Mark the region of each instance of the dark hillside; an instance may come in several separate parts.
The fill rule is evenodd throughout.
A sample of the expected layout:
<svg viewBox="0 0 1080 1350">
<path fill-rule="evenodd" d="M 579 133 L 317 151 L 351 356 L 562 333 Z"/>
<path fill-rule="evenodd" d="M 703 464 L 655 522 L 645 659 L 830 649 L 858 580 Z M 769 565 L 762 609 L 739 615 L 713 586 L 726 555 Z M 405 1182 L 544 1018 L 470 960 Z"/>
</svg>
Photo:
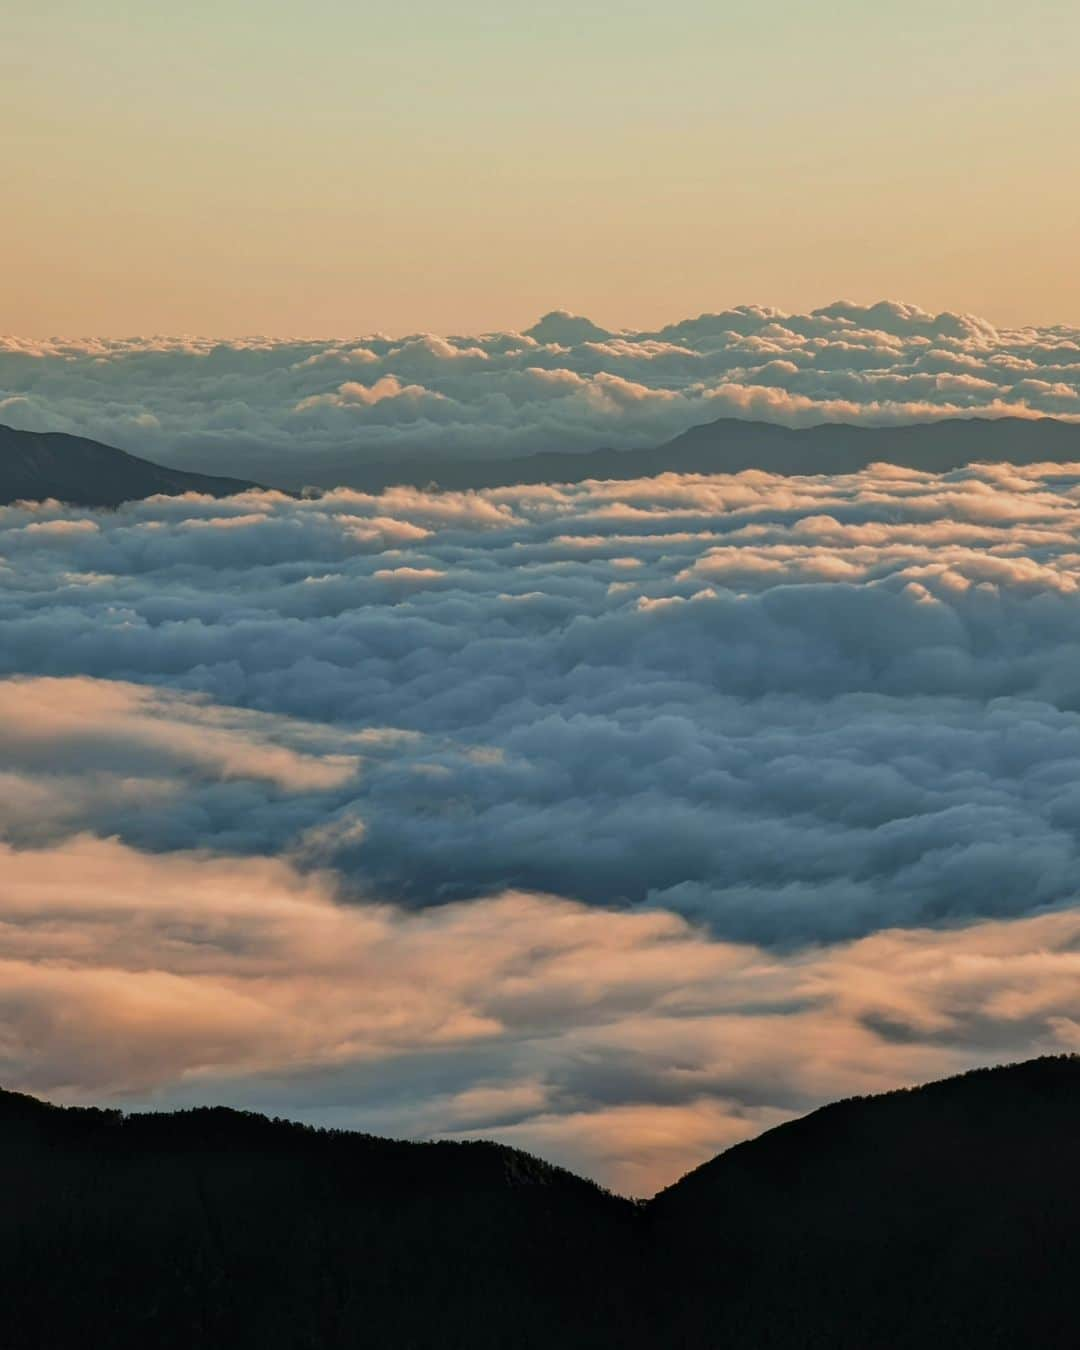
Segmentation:
<svg viewBox="0 0 1080 1350">
<path fill-rule="evenodd" d="M 141 1116 L 56 1108 L 13 1093 L 0 1096 L 0 1343 L 12 1350 L 112 1347 L 409 1348 L 758 1350 L 1072 1347 L 1080 1340 L 1075 1275 L 1080 1259 L 1080 1058 L 1060 1057 L 966 1075 L 918 1089 L 837 1103 L 726 1152 L 643 1206 L 635 1206 L 527 1155 L 492 1144 L 410 1144 L 305 1127 L 221 1108 Z"/>
<path fill-rule="evenodd" d="M 752 469 L 787 475 L 855 472 L 878 460 L 925 471 L 945 472 L 976 461 L 1080 463 L 1080 425 L 1050 418 L 955 419 L 893 427 L 829 424 L 800 429 L 727 418 L 695 428 L 658 447 L 640 450 L 599 450 L 577 453 L 552 451 L 509 459 L 402 458 L 372 463 L 353 452 L 267 453 L 259 460 L 277 483 L 296 489 L 306 486 L 327 489 L 342 486 L 373 493 L 395 485 L 463 490 L 592 479 L 624 480 L 664 473 L 732 473 Z M 259 486 L 247 481 L 167 468 L 93 441 L 57 433 L 30 433 L 0 427 L 0 504 L 51 497 L 80 506 L 111 507 L 159 493 L 173 495 L 189 491 L 221 496 Z"/>
<path fill-rule="evenodd" d="M 490 1144 L 405 1144 L 354 1134 L 325 1132 L 223 1109 L 128 1117 L 92 1110 L 61 1110 L 5 1093 L 0 1100 L 0 1342 L 6 1347 L 266 1347 L 413 1346 L 480 1347 L 596 1345 L 623 1317 L 616 1263 L 629 1241 L 633 1208 L 575 1177 L 517 1151 Z"/>
<path fill-rule="evenodd" d="M 926 471 L 945 472 L 975 461 L 1027 463 L 1080 461 L 1080 424 L 1048 418 L 953 419 L 891 427 L 833 424 L 794 429 L 768 423 L 725 418 L 694 428 L 659 447 L 636 450 L 552 451 L 519 457 L 481 460 L 409 458 L 370 463 L 346 452 L 283 457 L 275 468 L 277 481 L 322 487 L 347 486 L 372 493 L 398 483 L 422 488 L 432 483 L 449 490 L 483 489 L 520 484 L 632 479 L 665 473 L 732 473 L 755 469 L 783 475 L 854 472 L 878 461 Z"/>
<path fill-rule="evenodd" d="M 651 1243 L 664 1260 L 658 1282 L 671 1291 L 676 1344 L 703 1345 L 716 1333 L 726 1345 L 766 1347 L 1074 1346 L 1080 1339 L 1074 1275 L 1080 1256 L 1080 1059 L 1064 1056 L 965 1075 L 917 1089 L 836 1103 L 722 1154 L 659 1195 L 650 1206 Z"/>
<path fill-rule="evenodd" d="M 220 497 L 258 486 L 244 480 L 185 472 L 160 466 L 94 440 L 58 433 L 33 433 L 0 426 L 0 504 L 52 498 L 77 506 L 108 508 L 157 494 L 176 495 L 190 491 Z"/>
<path fill-rule="evenodd" d="M 827 474 L 855 472 L 877 461 L 929 472 L 947 472 L 973 462 L 1056 463 L 1080 461 L 1080 424 L 1049 418 L 1003 418 L 953 418 L 930 422 L 882 427 L 845 424 L 825 424 L 799 429 L 725 419 L 695 427 L 655 451 L 685 466 L 683 472 L 733 472 L 757 468 L 780 474 Z"/>
</svg>

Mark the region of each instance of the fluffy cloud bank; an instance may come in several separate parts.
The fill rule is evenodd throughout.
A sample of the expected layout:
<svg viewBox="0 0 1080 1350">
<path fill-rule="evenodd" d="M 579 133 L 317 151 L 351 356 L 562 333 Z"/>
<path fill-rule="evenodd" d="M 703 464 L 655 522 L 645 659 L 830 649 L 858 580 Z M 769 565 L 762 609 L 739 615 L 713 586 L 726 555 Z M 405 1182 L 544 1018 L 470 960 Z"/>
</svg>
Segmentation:
<svg viewBox="0 0 1080 1350">
<path fill-rule="evenodd" d="M 368 461 L 416 454 L 474 456 L 655 444 L 693 425 L 723 416 L 759 418 L 798 426 L 830 420 L 892 422 L 955 414 L 1080 416 L 1080 328 L 1000 329 L 972 316 L 929 313 L 895 302 L 866 306 L 840 303 L 801 316 L 755 305 L 702 316 L 653 332 L 610 332 L 575 317 L 555 313 L 524 333 L 317 341 L 153 339 L 70 341 L 0 340 L 0 424 L 86 435 L 182 466 L 260 476 L 271 482 L 301 481 L 321 455 L 345 450 Z"/>
<path fill-rule="evenodd" d="M 720 1148 L 830 1097 L 892 1086 L 1023 1051 L 1080 1048 L 1080 916 L 1074 912 L 950 933 L 891 932 L 810 954 L 778 958 L 749 946 L 717 942 L 669 913 L 611 915 L 564 900 L 515 892 L 411 915 L 389 906 L 336 904 L 332 883 L 279 862 L 136 853 L 115 842 L 76 837 L 49 851 L 0 849 L 5 885 L 0 940 L 0 1073 L 6 1083 L 74 1101 L 114 1096 L 131 1101 L 157 1087 L 158 1101 L 227 1096 L 318 1120 L 410 1134 L 493 1135 L 540 1151 L 634 1193 L 649 1192 Z"/>
<path fill-rule="evenodd" d="M 48 507 L 0 512 L 5 644 L 0 669 L 12 675 L 83 677 L 75 686 L 23 682 L 0 689 L 0 719 L 11 727 L 9 838 L 34 843 L 78 827 L 118 835 L 139 848 L 295 853 L 342 870 L 353 890 L 417 908 L 511 887 L 555 893 L 611 908 L 666 907 L 729 937 L 774 945 L 851 938 L 885 926 L 1021 914 L 1071 902 L 1080 883 L 1080 673 L 1080 491 L 1072 469 L 994 466 L 939 477 L 884 468 L 845 478 L 777 479 L 758 474 L 441 494 L 404 490 L 373 498 L 343 491 L 305 502 L 265 493 L 225 500 L 157 499 L 105 515 Z"/>
<path fill-rule="evenodd" d="M 0 842 L 0 1081 L 71 1099 L 228 1100 L 333 1123 L 401 1133 L 495 1134 L 643 1192 L 723 1145 L 827 1098 L 1077 1043 L 1080 845 L 1080 466 L 991 466 L 938 476 L 881 466 L 848 477 L 691 476 L 456 493 L 156 498 L 108 514 L 48 505 L 0 509 Z"/>
</svg>

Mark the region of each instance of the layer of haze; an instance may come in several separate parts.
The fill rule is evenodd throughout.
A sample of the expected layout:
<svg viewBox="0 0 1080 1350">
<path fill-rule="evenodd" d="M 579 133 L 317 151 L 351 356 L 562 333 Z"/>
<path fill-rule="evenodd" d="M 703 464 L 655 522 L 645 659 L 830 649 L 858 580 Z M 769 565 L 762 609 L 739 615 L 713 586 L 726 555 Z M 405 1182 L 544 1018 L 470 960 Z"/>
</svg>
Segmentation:
<svg viewBox="0 0 1080 1350">
<path fill-rule="evenodd" d="M 843 294 L 865 301 L 886 294 L 917 295 L 932 308 L 976 309 L 998 323 L 1049 322 L 1080 312 L 1080 279 L 1072 263 L 1080 194 L 1071 166 L 1079 107 L 1080 8 L 1069 0 L 959 0 L 947 6 L 916 0 L 736 3 L 705 0 L 560 0 L 532 9 L 484 0 L 380 6 L 319 0 L 300 7 L 275 0 L 196 0 L 184 6 L 8 0 L 0 65 L 0 130 L 7 188 L 0 243 L 9 261 L 1 327 L 28 335 L 172 332 L 333 335 L 520 327 L 555 301 L 591 313 L 600 323 L 659 325 L 702 306 L 718 309 L 754 296 L 788 308 L 811 308 Z"/>
</svg>

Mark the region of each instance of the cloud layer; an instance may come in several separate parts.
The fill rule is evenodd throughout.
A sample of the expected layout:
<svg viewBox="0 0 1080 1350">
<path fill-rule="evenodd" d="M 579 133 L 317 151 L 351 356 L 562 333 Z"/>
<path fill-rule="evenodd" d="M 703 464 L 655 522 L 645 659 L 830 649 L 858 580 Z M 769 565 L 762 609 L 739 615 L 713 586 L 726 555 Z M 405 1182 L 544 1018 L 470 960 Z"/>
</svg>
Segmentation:
<svg viewBox="0 0 1080 1350">
<path fill-rule="evenodd" d="M 995 466 L 940 477 L 882 468 L 844 479 L 776 479 L 758 474 L 441 494 L 404 490 L 373 498 L 343 491 L 305 502 L 274 495 L 152 500 L 109 515 L 47 507 L 0 512 L 6 674 L 83 678 L 76 684 L 15 684 L 2 691 L 0 714 L 12 728 L 9 764 L 29 785 L 9 793 L 12 837 L 33 843 L 72 827 L 117 834 L 139 848 L 306 853 L 343 871 L 356 891 L 418 908 L 510 887 L 551 892 L 611 908 L 664 907 L 695 918 L 722 936 L 772 944 L 851 938 L 885 926 L 1021 914 L 1070 902 L 1080 880 L 1080 715 L 1079 487 L 1071 469 Z"/>
<path fill-rule="evenodd" d="M 736 416 L 800 425 L 832 420 L 893 422 L 956 414 L 1080 416 L 1080 328 L 998 329 L 974 316 L 926 313 L 911 305 L 838 303 L 802 316 L 754 305 L 697 317 L 654 332 L 609 332 L 574 316 L 555 313 L 524 333 L 318 341 L 153 339 L 68 341 L 0 340 L 0 423 L 90 436 L 183 467 L 299 482 L 322 454 L 345 451 L 370 461 L 409 455 L 499 456 L 534 451 L 653 445 L 713 417 Z"/>
<path fill-rule="evenodd" d="M 1030 1051 L 1080 1048 L 1080 916 L 1073 912 L 949 933 L 893 932 L 788 958 L 712 939 L 669 913 L 612 915 L 555 897 L 510 893 L 413 914 L 389 906 L 336 904 L 332 881 L 275 861 L 139 854 L 118 843 L 78 836 L 49 851 L 0 849 L 5 886 L 0 942 L 0 1073 L 5 1083 L 68 1100 L 186 1101 L 221 1096 L 326 1123 L 384 1129 L 397 1134 L 494 1135 L 590 1172 L 630 1193 L 648 1193 L 711 1153 L 831 1097 L 879 1089 Z"/>
<path fill-rule="evenodd" d="M 880 466 L 850 477 L 692 476 L 477 492 L 156 498 L 108 514 L 46 505 L 0 509 L 0 843 L 0 1082 L 75 1100 L 188 1101 L 213 1097 L 338 1124 L 399 1133 L 490 1134 L 529 1146 L 633 1191 L 647 1191 L 725 1144 L 830 1097 L 1077 1043 L 1080 851 L 1080 466 L 995 466 L 938 476 Z"/>
</svg>

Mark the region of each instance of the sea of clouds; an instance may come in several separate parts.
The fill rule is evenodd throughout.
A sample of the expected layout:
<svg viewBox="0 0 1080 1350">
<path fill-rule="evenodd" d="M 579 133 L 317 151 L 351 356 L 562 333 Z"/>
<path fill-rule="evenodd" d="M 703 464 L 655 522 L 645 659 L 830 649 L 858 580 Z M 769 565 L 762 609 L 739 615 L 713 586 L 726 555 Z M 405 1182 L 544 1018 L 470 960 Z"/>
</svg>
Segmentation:
<svg viewBox="0 0 1080 1350">
<path fill-rule="evenodd" d="M 864 306 L 841 302 L 801 315 L 754 305 L 702 316 L 650 332 L 611 332 L 579 317 L 556 311 L 523 333 L 311 341 L 260 339 L 225 341 L 165 338 L 69 340 L 0 339 L 0 422 L 27 430 L 63 431 L 90 437 L 186 468 L 242 475 L 292 487 L 319 470 L 320 457 L 346 451 L 368 462 L 405 455 L 479 457 L 546 451 L 654 446 L 692 426 L 727 415 L 801 426 L 826 421 L 892 423 L 955 415 L 1046 415 L 1080 419 L 1080 329 L 1065 327 L 998 329 L 981 319 L 890 302 Z"/>
<path fill-rule="evenodd" d="M 46 505 L 0 508 L 0 873 L 0 1082 L 65 1100 L 155 1103 L 224 1100 L 328 1123 L 403 1134 L 494 1135 L 644 1194 L 723 1146 L 824 1100 L 1080 1043 L 1080 466 L 993 465 L 938 476 L 881 466 L 847 477 L 781 478 L 759 473 L 441 493 L 156 498 L 106 513 Z"/>
</svg>

